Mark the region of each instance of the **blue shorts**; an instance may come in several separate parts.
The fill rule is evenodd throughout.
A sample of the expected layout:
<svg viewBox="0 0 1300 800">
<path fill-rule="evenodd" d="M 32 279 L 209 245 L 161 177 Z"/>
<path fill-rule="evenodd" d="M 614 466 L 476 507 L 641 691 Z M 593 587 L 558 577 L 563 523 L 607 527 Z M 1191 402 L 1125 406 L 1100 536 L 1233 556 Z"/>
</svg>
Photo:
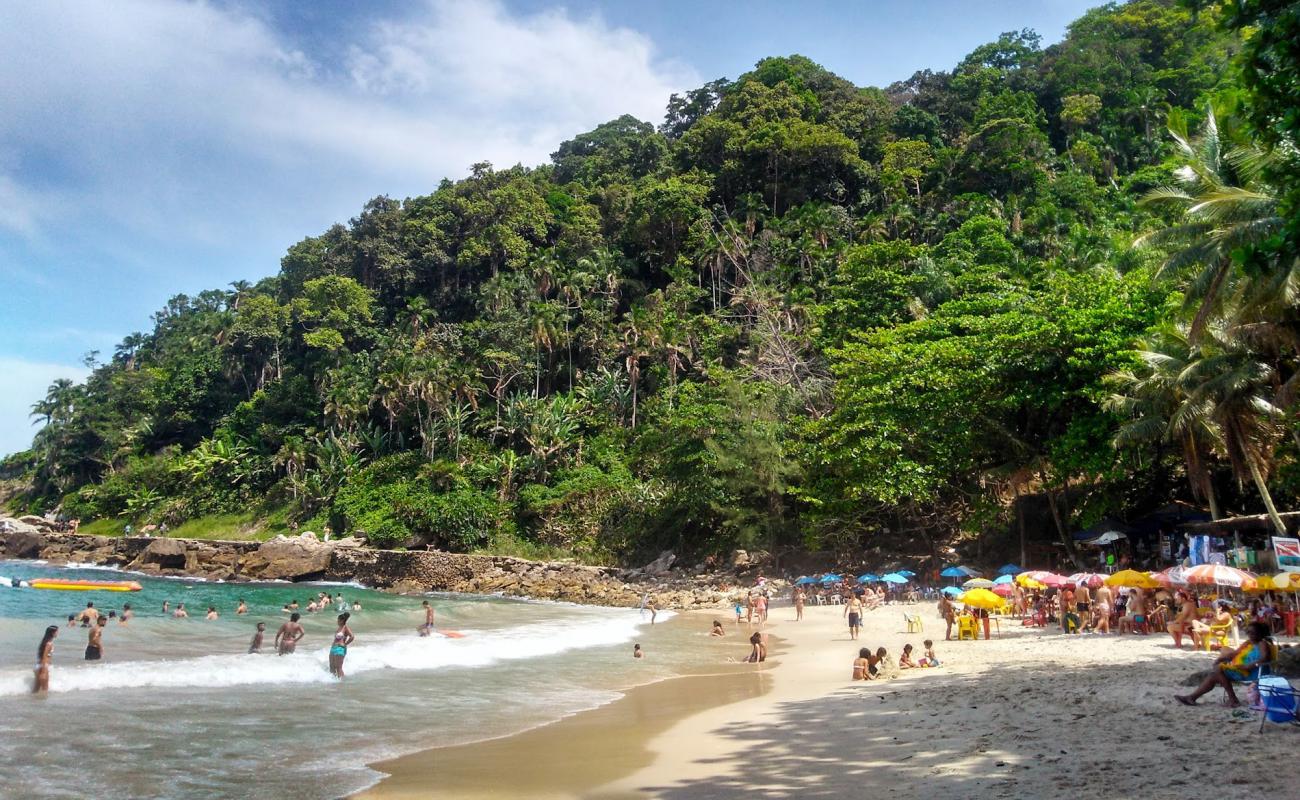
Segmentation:
<svg viewBox="0 0 1300 800">
<path fill-rule="evenodd" d="M 330 655 L 335 656 L 345 656 L 347 651 L 347 647 L 340 645 L 333 645 L 330 649 Z"/>
</svg>

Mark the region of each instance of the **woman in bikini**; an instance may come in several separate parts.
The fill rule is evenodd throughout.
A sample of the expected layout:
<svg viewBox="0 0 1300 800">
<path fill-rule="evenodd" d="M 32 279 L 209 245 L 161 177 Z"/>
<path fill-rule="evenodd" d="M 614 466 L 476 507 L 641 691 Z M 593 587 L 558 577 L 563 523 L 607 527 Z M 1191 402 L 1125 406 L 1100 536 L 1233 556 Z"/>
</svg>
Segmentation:
<svg viewBox="0 0 1300 800">
<path fill-rule="evenodd" d="M 49 673 L 52 656 L 53 642 L 59 630 L 58 626 L 48 626 L 45 631 L 43 638 L 38 648 L 38 657 L 35 669 L 35 679 L 33 693 L 38 694 L 47 692 L 49 683 Z"/>
<path fill-rule="evenodd" d="M 344 676 L 343 665 L 348 646 L 354 641 L 354 637 L 347 624 L 350 617 L 349 613 L 345 612 L 337 617 L 338 627 L 329 651 L 329 667 L 331 675 L 342 679 Z"/>
<path fill-rule="evenodd" d="M 852 680 L 856 681 L 861 680 L 869 680 L 872 675 L 869 671 L 870 663 L 870 650 L 864 647 L 860 649 L 858 657 L 853 661 L 852 670 Z"/>
</svg>

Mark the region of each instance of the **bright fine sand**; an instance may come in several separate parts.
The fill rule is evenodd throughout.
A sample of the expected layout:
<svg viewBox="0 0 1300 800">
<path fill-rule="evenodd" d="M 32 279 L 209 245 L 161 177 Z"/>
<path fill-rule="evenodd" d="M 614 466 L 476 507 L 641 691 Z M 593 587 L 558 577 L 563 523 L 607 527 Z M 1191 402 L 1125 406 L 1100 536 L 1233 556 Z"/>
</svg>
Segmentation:
<svg viewBox="0 0 1300 800">
<path fill-rule="evenodd" d="M 1184 708 L 1171 699 L 1192 671 L 1209 668 L 1210 654 L 1174 651 L 1170 636 L 1065 636 L 1056 629 L 1024 628 L 1009 619 L 991 640 L 946 642 L 933 602 L 869 611 L 859 641 L 850 642 L 840 606 L 808 607 L 798 623 L 791 607 L 776 607 L 764 629 L 774 638 L 767 664 L 721 664 L 717 675 L 678 678 L 630 690 L 619 702 L 511 737 L 421 753 L 374 766 L 392 776 L 361 796 L 367 798 L 617 798 L 888 797 L 892 800 L 945 800 L 949 798 L 1213 798 L 1298 796 L 1295 755 L 1300 744 L 1300 728 L 1270 724 L 1259 734 L 1258 714 L 1235 714 L 1221 705 L 1220 689 L 1204 697 L 1200 708 Z M 896 679 L 855 683 L 849 680 L 857 648 L 885 646 L 895 658 L 907 641 L 920 650 L 924 638 L 934 639 L 942 668 L 904 670 Z M 718 653 L 744 657 L 749 628 L 730 624 Z M 903 611 L 922 614 L 924 634 L 905 634 Z M 708 627 L 710 616 L 690 613 L 672 622 Z M 648 651 L 654 635 L 643 635 Z"/>
</svg>

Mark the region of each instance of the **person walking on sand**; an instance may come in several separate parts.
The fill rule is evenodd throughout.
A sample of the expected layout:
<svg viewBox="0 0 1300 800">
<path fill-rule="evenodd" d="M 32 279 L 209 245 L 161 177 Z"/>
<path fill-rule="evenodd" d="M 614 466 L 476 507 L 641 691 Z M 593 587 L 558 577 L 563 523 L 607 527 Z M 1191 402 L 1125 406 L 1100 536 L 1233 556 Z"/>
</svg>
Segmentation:
<svg viewBox="0 0 1300 800">
<path fill-rule="evenodd" d="M 852 595 L 848 601 L 844 606 L 843 616 L 847 616 L 848 620 L 848 625 L 851 639 L 856 641 L 861 626 L 862 602 L 856 595 Z"/>
<path fill-rule="evenodd" d="M 299 621 L 301 615 L 297 612 L 292 612 L 289 620 L 282 625 L 277 632 L 274 642 L 277 652 L 280 656 L 291 654 L 295 651 L 296 645 L 305 635 L 305 631 Z"/>
<path fill-rule="evenodd" d="M 59 630 L 58 626 L 51 625 L 46 628 L 44 635 L 38 647 L 38 656 L 34 672 L 34 681 L 33 694 L 41 694 L 47 692 L 49 687 L 49 675 L 52 658 L 53 644 Z"/>
<path fill-rule="evenodd" d="M 1091 615 L 1091 603 L 1092 599 L 1090 590 L 1086 583 L 1080 583 L 1077 588 L 1075 600 L 1078 614 L 1080 621 L 1080 631 L 1086 631 L 1090 629 Z"/>
<path fill-rule="evenodd" d="M 266 626 L 264 622 L 257 622 L 255 632 L 250 643 L 248 653 L 253 654 L 260 653 L 263 645 L 264 635 Z"/>
<path fill-rule="evenodd" d="M 425 616 L 423 624 L 419 626 L 418 632 L 421 637 L 426 637 L 430 635 L 434 629 L 434 621 L 435 613 L 429 601 L 426 600 L 422 602 Z"/>
<path fill-rule="evenodd" d="M 331 675 L 341 679 L 345 677 L 343 668 L 348 646 L 354 641 L 354 637 L 347 623 L 350 617 L 350 613 L 344 612 L 337 617 L 338 626 L 329 651 L 329 667 Z"/>
<path fill-rule="evenodd" d="M 806 594 L 801 587 L 796 587 L 794 594 L 794 602 L 796 613 L 796 621 L 800 621 L 803 619 L 804 607 L 806 599 Z"/>
<path fill-rule="evenodd" d="M 101 616 L 95 625 L 90 628 L 88 636 L 88 642 L 84 656 L 86 661 L 96 661 L 102 659 L 102 637 L 104 629 L 107 624 L 107 618 Z"/>
</svg>

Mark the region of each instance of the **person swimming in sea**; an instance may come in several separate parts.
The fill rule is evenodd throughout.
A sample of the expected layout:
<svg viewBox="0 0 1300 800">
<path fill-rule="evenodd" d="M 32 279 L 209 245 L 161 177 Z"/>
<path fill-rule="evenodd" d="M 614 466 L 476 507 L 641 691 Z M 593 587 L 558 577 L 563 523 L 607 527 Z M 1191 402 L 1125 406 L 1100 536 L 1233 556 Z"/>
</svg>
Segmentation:
<svg viewBox="0 0 1300 800">
<path fill-rule="evenodd" d="M 424 623 L 418 627 L 418 634 L 423 637 L 429 636 L 434 629 L 434 621 L 435 613 L 429 601 L 426 600 L 421 603 L 424 610 L 425 618 Z"/>
<path fill-rule="evenodd" d="M 102 639 L 103 631 L 108 622 L 107 618 L 100 616 L 95 624 L 89 631 L 87 648 L 86 646 L 84 657 L 86 661 L 96 661 L 102 659 Z"/>
<path fill-rule="evenodd" d="M 296 648 L 296 644 L 305 636 L 305 632 L 299 621 L 301 615 L 297 612 L 292 612 L 289 620 L 283 624 L 277 632 L 274 643 L 279 655 L 285 655 L 292 654 Z"/>
<path fill-rule="evenodd" d="M 641 643 L 634 643 L 633 657 L 639 659 L 645 657 L 641 647 Z"/>
<path fill-rule="evenodd" d="M 354 600 L 351 607 L 352 612 L 356 612 L 362 610 L 362 605 L 358 600 Z"/>
<path fill-rule="evenodd" d="M 219 614 L 214 606 L 209 606 L 207 613 L 205 617 L 208 620 L 215 620 L 219 618 Z"/>
<path fill-rule="evenodd" d="M 341 679 L 345 677 L 343 667 L 348 647 L 353 642 L 355 638 L 347 624 L 351 613 L 345 612 L 337 617 L 338 626 L 329 651 L 329 668 L 331 675 Z"/>
<path fill-rule="evenodd" d="M 188 614 L 183 603 L 178 603 L 176 610 L 172 614 L 173 618 L 181 619 L 182 618 L 188 618 Z"/>
<path fill-rule="evenodd" d="M 122 613 L 119 619 L 119 625 L 126 625 L 130 619 L 134 617 L 134 613 L 130 603 L 124 603 Z"/>
<path fill-rule="evenodd" d="M 264 635 L 266 626 L 264 622 L 258 622 L 248 650 L 250 654 L 260 653 L 263 645 Z"/>
<path fill-rule="evenodd" d="M 165 616 L 170 613 L 170 600 L 165 600 L 162 605 L 162 612 Z"/>
<path fill-rule="evenodd" d="M 33 694 L 41 694 L 47 692 L 49 687 L 49 676 L 54 642 L 59 630 L 58 626 L 52 625 L 46 628 L 44 635 L 38 647 L 38 656 L 34 672 L 34 679 Z"/>
<path fill-rule="evenodd" d="M 247 606 L 244 599 L 240 598 L 238 602 L 237 608 L 235 613 L 238 615 L 243 615 L 247 614 L 248 610 Z"/>
</svg>

